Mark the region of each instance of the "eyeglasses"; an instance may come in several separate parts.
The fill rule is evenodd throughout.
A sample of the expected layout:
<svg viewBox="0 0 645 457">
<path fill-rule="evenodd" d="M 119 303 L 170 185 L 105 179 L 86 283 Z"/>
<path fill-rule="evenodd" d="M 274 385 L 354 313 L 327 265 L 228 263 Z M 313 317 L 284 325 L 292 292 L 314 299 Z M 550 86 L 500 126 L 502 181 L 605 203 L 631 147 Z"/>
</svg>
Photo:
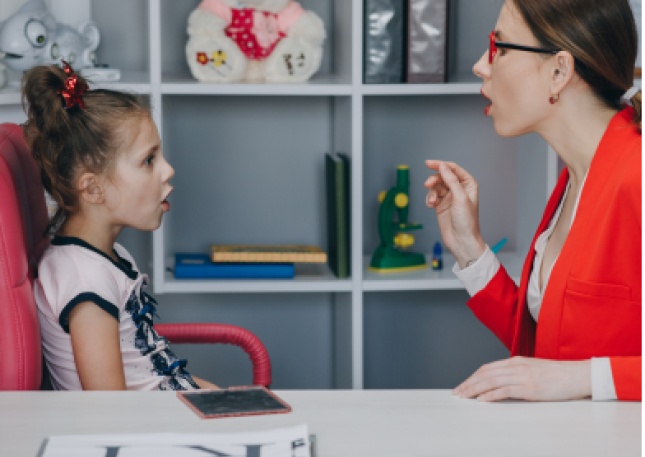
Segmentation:
<svg viewBox="0 0 645 457">
<path fill-rule="evenodd" d="M 498 48 L 502 48 L 541 53 L 557 54 L 558 50 L 551 50 L 547 49 L 528 46 L 521 45 L 505 42 L 495 40 L 495 32 L 493 31 L 489 36 L 490 40 L 489 51 L 489 63 L 492 64 L 493 60 L 497 53 Z"/>
</svg>

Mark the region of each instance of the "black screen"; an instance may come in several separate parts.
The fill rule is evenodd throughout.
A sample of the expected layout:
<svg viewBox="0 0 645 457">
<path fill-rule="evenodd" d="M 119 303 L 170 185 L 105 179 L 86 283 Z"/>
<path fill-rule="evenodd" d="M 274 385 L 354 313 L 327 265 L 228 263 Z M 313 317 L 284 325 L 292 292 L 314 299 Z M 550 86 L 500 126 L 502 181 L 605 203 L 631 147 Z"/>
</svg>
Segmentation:
<svg viewBox="0 0 645 457">
<path fill-rule="evenodd" d="M 222 414 L 231 414 L 261 412 L 276 411 L 284 411 L 289 409 L 268 393 L 261 389 L 248 390 L 230 391 L 226 390 L 201 393 L 197 392 L 183 393 L 184 397 L 205 415 Z"/>
</svg>

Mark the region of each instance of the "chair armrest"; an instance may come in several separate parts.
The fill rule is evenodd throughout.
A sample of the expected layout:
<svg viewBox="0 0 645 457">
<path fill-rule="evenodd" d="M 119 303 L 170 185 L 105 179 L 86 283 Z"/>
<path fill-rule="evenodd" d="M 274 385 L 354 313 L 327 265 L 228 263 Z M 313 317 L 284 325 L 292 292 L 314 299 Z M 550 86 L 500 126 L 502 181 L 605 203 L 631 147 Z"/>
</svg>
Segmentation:
<svg viewBox="0 0 645 457">
<path fill-rule="evenodd" d="M 164 337 L 174 344 L 217 344 L 229 344 L 240 347 L 249 355 L 253 368 L 253 384 L 269 387 L 271 383 L 271 367 L 269 355 L 263 343 L 251 332 L 242 328 L 225 324 L 196 324 L 157 324 L 153 327 L 159 335 Z"/>
</svg>

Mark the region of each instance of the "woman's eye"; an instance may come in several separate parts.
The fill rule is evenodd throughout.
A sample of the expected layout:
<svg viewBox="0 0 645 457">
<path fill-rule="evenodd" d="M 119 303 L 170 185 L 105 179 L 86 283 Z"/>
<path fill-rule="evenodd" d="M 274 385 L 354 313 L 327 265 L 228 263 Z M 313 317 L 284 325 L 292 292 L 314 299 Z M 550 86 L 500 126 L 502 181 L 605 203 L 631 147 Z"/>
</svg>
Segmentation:
<svg viewBox="0 0 645 457">
<path fill-rule="evenodd" d="M 151 165 L 154 158 L 154 155 L 149 155 L 151 156 L 148 156 L 144 162 L 146 165 Z"/>
<path fill-rule="evenodd" d="M 504 48 L 499 48 L 499 52 L 501 56 L 502 54 L 502 56 L 506 54 L 507 50 Z"/>
</svg>

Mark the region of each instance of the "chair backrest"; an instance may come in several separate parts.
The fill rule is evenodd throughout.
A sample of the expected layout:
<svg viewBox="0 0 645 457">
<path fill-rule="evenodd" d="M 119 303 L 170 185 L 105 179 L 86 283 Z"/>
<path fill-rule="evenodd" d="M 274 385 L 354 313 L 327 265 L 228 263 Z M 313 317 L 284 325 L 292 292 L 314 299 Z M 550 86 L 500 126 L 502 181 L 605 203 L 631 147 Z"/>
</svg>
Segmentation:
<svg viewBox="0 0 645 457">
<path fill-rule="evenodd" d="M 38 315 L 33 292 L 33 284 L 38 262 L 49 243 L 49 239 L 44 233 L 49 219 L 39 170 L 24 140 L 21 128 L 14 124 L 0 124 L 0 390 L 39 390 L 43 376 L 41 342 Z"/>
</svg>

